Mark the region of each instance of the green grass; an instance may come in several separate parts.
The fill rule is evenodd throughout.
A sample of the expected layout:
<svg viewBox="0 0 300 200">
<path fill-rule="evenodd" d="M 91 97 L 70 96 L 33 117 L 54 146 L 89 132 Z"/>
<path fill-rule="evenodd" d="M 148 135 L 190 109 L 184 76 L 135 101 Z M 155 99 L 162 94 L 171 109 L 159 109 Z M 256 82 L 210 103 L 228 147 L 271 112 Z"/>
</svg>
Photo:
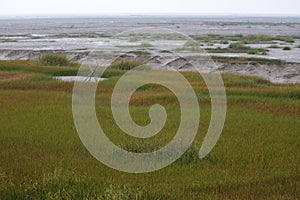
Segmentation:
<svg viewBox="0 0 300 200">
<path fill-rule="evenodd" d="M 289 43 L 293 43 L 295 42 L 293 37 L 291 36 L 283 36 L 277 35 L 279 36 L 262 35 L 249 35 L 244 37 L 243 41 L 249 43 L 255 43 L 268 42 L 276 40 L 285 42 Z"/>
<path fill-rule="evenodd" d="M 41 55 L 40 55 L 37 60 L 37 64 L 41 66 L 67 66 L 71 65 L 71 63 L 69 59 L 68 59 L 66 55 L 57 53 L 49 53 Z"/>
<path fill-rule="evenodd" d="M 168 50 L 161 50 L 160 53 L 167 53 L 169 54 L 174 53 L 172 51 Z"/>
<path fill-rule="evenodd" d="M 6 38 L 8 39 L 0 39 L 0 43 L 4 43 L 13 42 L 18 42 L 18 40 L 12 39 Z"/>
<path fill-rule="evenodd" d="M 215 42 L 214 43 L 218 42 L 222 43 L 222 41 L 231 41 L 242 42 L 246 44 L 255 44 L 266 43 L 270 43 L 274 41 L 278 41 L 290 43 L 294 43 L 296 36 L 295 38 L 291 36 L 285 36 L 279 35 L 275 36 L 259 34 L 257 35 L 244 35 L 240 34 L 232 35 L 225 36 L 227 35 L 221 35 L 210 34 L 206 35 L 192 36 L 195 40 L 207 43 Z"/>
<path fill-rule="evenodd" d="M 151 52 L 145 51 L 131 51 L 128 53 L 132 53 L 136 55 L 143 56 L 151 55 Z"/>
<path fill-rule="evenodd" d="M 236 43 L 231 43 L 228 48 L 231 50 L 236 50 L 234 51 L 242 53 L 245 52 L 249 54 L 260 55 L 266 55 L 268 51 L 267 49 L 259 48 L 252 48 L 248 46 L 247 47 L 244 43 L 238 42 Z"/>
<path fill-rule="evenodd" d="M 129 70 L 142 65 L 144 64 L 144 62 L 140 60 L 130 59 L 123 59 L 116 61 L 111 64 L 110 68 L 114 69 L 125 70 Z"/>
<path fill-rule="evenodd" d="M 260 48 L 251 48 L 250 46 L 246 46 L 244 43 L 238 42 L 236 43 L 232 43 L 227 47 L 229 48 L 220 48 L 222 47 L 214 48 L 206 48 L 205 50 L 209 52 L 210 53 L 245 53 L 253 55 L 267 55 L 268 49 Z"/>
<path fill-rule="evenodd" d="M 203 80 L 198 74 L 187 72 L 183 73 L 194 88 L 199 100 L 201 111 L 200 129 L 192 146 L 181 159 L 162 170 L 146 174 L 130 174 L 119 172 L 109 168 L 95 160 L 86 150 L 78 137 L 73 121 L 71 104 L 73 83 L 65 83 L 52 80 L 52 74 L 74 74 L 74 67 L 44 67 L 34 66 L 28 61 L 0 61 L 0 77 L 5 79 L 0 80 L 0 184 L 0 199 L 164 199 L 297 199 L 300 194 L 299 168 L 300 92 L 300 84 L 272 84 L 265 80 L 255 77 L 238 76 L 229 74 L 223 74 L 228 100 L 228 110 L 224 130 L 215 148 L 205 159 L 201 160 L 196 156 L 209 124 L 211 113 L 209 93 Z M 111 140 L 119 146 L 138 152 L 148 151 L 164 145 L 170 141 L 176 132 L 181 118 L 176 97 L 168 90 L 162 87 L 149 85 L 138 91 L 132 96 L 130 109 L 133 119 L 139 124 L 144 125 L 149 123 L 148 108 L 156 102 L 164 105 L 169 115 L 164 128 L 157 136 L 144 140 L 130 137 L 122 132 L 113 121 L 110 106 L 110 96 L 116 82 L 125 70 L 110 69 L 111 78 L 98 84 L 96 100 L 96 109 L 100 124 Z M 11 75 L 21 75 L 18 79 L 9 79 Z"/>
<path fill-rule="evenodd" d="M 276 49 L 277 48 L 282 48 L 280 46 L 276 45 L 272 45 L 267 48 L 272 48 Z"/>
<path fill-rule="evenodd" d="M 146 40 L 184 40 L 187 38 L 181 34 L 177 33 L 170 33 L 158 34 L 148 33 L 150 34 L 144 33 L 135 33 L 137 34 L 131 33 L 133 34 L 129 34 L 130 38 L 129 42 L 134 42 Z M 129 37 L 126 35 L 120 35 L 122 36 L 117 36 L 120 37 Z"/>
<path fill-rule="evenodd" d="M 243 44 L 245 43 L 238 42 L 236 43 L 231 43 L 228 48 L 230 49 L 237 50 L 246 50 L 247 51 L 251 49 L 252 48 Z"/>
<path fill-rule="evenodd" d="M 281 60 L 277 59 L 260 58 L 252 57 L 233 57 L 217 56 L 211 56 L 212 59 L 218 61 L 225 61 L 223 62 L 230 61 L 237 61 L 246 62 L 250 61 L 262 63 L 266 63 L 281 64 L 282 62 Z"/>
<path fill-rule="evenodd" d="M 145 42 L 143 42 L 138 46 L 143 47 L 152 47 L 154 45 L 149 44 L 151 43 Z"/>
</svg>

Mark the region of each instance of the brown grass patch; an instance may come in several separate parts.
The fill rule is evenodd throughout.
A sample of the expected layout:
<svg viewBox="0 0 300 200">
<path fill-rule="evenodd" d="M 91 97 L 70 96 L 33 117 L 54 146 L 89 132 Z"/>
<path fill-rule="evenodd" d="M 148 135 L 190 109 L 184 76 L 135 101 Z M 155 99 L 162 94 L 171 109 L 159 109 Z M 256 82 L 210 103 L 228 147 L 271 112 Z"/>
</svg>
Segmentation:
<svg viewBox="0 0 300 200">
<path fill-rule="evenodd" d="M 9 81 L 23 79 L 27 78 L 28 77 L 32 75 L 29 74 L 17 73 L 3 72 L 4 71 L 0 72 L 0 81 Z"/>
</svg>

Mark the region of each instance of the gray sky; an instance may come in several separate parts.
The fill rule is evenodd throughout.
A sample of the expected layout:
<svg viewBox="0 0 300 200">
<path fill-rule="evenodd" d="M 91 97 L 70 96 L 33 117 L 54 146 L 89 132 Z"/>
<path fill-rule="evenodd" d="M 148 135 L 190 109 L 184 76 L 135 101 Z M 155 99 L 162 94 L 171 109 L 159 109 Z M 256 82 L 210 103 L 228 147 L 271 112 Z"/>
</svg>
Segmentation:
<svg viewBox="0 0 300 200">
<path fill-rule="evenodd" d="M 245 0 L 247 1 L 239 0 L 7 0 L 0 0 L 1 5 L 0 8 L 0 15 L 47 15 L 51 14 L 55 15 L 68 14 L 76 15 L 89 14 L 97 14 L 99 15 L 112 13 L 113 14 L 129 13 L 132 14 L 136 13 L 139 14 L 145 13 L 149 14 L 160 13 L 172 14 L 176 13 L 193 14 L 257 14 L 272 15 L 276 14 L 289 15 L 300 15 L 300 0 Z"/>
</svg>

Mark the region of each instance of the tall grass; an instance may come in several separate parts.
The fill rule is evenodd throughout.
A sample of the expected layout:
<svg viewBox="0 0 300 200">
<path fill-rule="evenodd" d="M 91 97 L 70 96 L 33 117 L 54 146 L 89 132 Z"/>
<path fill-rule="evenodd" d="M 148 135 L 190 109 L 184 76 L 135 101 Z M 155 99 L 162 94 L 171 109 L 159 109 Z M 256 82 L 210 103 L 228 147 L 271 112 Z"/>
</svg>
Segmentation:
<svg viewBox="0 0 300 200">
<path fill-rule="evenodd" d="M 40 55 L 37 60 L 37 64 L 43 66 L 69 66 L 71 63 L 69 59 L 68 59 L 66 55 L 55 53 L 48 53 L 46 54 Z"/>
<path fill-rule="evenodd" d="M 119 60 L 118 60 L 114 62 L 110 65 L 110 68 L 114 69 L 125 70 L 129 70 L 142 65 L 146 63 L 140 60 L 132 59 L 121 59 Z"/>
</svg>

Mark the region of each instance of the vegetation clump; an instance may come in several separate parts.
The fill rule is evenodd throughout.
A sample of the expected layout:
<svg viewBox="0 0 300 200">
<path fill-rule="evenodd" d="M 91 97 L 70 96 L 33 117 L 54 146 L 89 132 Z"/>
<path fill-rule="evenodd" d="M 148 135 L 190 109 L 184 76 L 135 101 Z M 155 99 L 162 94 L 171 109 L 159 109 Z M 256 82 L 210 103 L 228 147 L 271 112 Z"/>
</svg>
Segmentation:
<svg viewBox="0 0 300 200">
<path fill-rule="evenodd" d="M 130 51 L 132 52 L 128 52 L 130 53 L 141 56 L 144 56 L 151 55 L 151 52 L 145 51 Z"/>
<path fill-rule="evenodd" d="M 151 47 L 154 46 L 149 43 L 147 42 L 142 42 L 140 45 L 140 47 Z"/>
<path fill-rule="evenodd" d="M 120 59 L 122 60 L 118 60 L 112 63 L 110 67 L 113 69 L 126 70 L 130 70 L 134 68 L 142 65 L 146 63 L 140 60 L 134 59 Z"/>
<path fill-rule="evenodd" d="M 291 47 L 287 46 L 283 47 L 283 50 L 291 50 Z"/>
<path fill-rule="evenodd" d="M 37 60 L 37 64 L 39 65 L 46 66 L 69 66 L 71 63 L 69 59 L 68 59 L 66 55 L 58 53 L 49 53 L 41 55 L 40 55 Z"/>
<path fill-rule="evenodd" d="M 245 36 L 241 34 L 231 35 L 226 36 L 222 35 L 208 34 L 209 35 L 204 35 L 192 36 L 195 40 L 204 42 L 208 43 L 213 42 L 218 42 L 223 43 L 223 41 L 234 41 L 238 42 L 238 41 L 242 42 L 246 44 L 254 44 L 265 43 L 269 43 L 273 41 L 280 41 L 289 43 L 293 43 L 295 42 L 295 38 L 291 36 L 282 36 L 280 35 L 276 36 L 260 34 L 252 35 L 245 35 Z"/>
<path fill-rule="evenodd" d="M 236 43 L 232 43 L 229 45 L 229 49 L 238 50 L 249 50 L 252 48 L 243 44 L 245 43 L 239 42 Z"/>
<path fill-rule="evenodd" d="M 209 53 L 247 53 L 253 55 L 267 55 L 268 49 L 260 48 L 251 48 L 250 46 L 246 46 L 245 44 L 241 42 L 236 42 L 238 43 L 231 43 L 228 48 L 223 48 L 219 47 L 215 49 L 214 48 L 210 48 L 206 49 Z"/>
<path fill-rule="evenodd" d="M 253 55 L 267 55 L 268 50 L 267 49 L 259 48 L 251 48 L 250 46 L 246 46 L 244 43 L 240 42 L 236 43 L 233 43 L 229 45 L 229 49 L 238 51 L 240 53 L 247 53 Z"/>
<path fill-rule="evenodd" d="M 267 48 L 280 48 L 280 46 L 276 45 L 272 45 Z"/>
</svg>

